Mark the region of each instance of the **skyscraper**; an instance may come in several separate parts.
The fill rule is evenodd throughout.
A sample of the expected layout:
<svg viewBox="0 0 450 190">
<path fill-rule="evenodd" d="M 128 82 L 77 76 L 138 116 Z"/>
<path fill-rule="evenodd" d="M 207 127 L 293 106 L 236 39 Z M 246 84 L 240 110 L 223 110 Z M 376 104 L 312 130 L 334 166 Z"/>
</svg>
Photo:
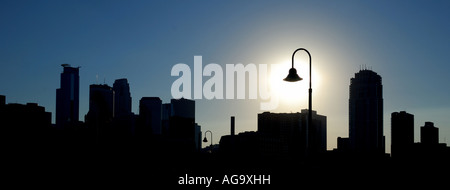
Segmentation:
<svg viewBox="0 0 450 190">
<path fill-rule="evenodd" d="M 425 125 L 420 128 L 421 134 L 421 143 L 427 145 L 437 145 L 439 142 L 439 129 L 436 127 L 435 127 L 433 122 L 425 122 Z"/>
<path fill-rule="evenodd" d="M 312 127 L 308 132 L 308 148 L 310 153 L 321 153 L 326 152 L 327 148 L 327 117 L 322 115 L 317 114 L 317 112 L 313 110 L 312 111 L 312 121 L 313 119 Z M 303 109 L 301 110 L 302 118 L 302 126 L 307 127 L 307 119 L 308 113 L 309 113 L 307 109 Z"/>
<path fill-rule="evenodd" d="M 162 124 L 161 122 L 162 128 L 162 134 L 166 136 L 169 134 L 169 129 L 170 123 L 169 123 L 171 115 L 171 104 L 169 103 L 164 103 L 166 104 L 162 104 Z"/>
<path fill-rule="evenodd" d="M 56 90 L 56 123 L 57 127 L 64 127 L 79 121 L 79 67 L 72 67 L 67 64 L 62 64 L 64 69 L 62 74 L 61 72 L 60 88 Z"/>
<path fill-rule="evenodd" d="M 125 141 L 121 144 L 131 142 L 131 137 L 135 135 L 136 125 L 135 115 L 132 111 L 132 100 L 130 92 L 130 87 L 126 78 L 118 79 L 113 83 L 114 98 L 114 120 L 113 124 L 114 136 L 115 136 Z"/>
<path fill-rule="evenodd" d="M 189 151 L 197 151 L 198 145 L 198 140 L 200 140 L 196 138 L 196 130 L 198 133 L 199 128 L 196 129 L 195 118 L 195 101 L 182 98 L 180 99 L 171 99 L 170 115 L 169 122 L 169 129 L 168 134 L 171 139 L 177 141 L 174 146 L 177 146 L 184 150 Z"/>
<path fill-rule="evenodd" d="M 182 98 L 180 99 L 171 99 L 171 104 L 172 108 L 171 112 L 171 116 L 176 117 L 180 117 L 192 119 L 195 123 L 195 102 L 196 101 Z"/>
<path fill-rule="evenodd" d="M 351 78 L 350 84 L 349 111 L 349 132 L 350 148 L 355 152 L 367 154 L 376 154 L 385 152 L 384 144 L 383 125 L 383 106 L 382 83 L 381 77 L 375 72 L 370 70 L 364 69 L 355 74 L 355 78 Z"/>
<path fill-rule="evenodd" d="M 202 135 L 201 126 L 196 123 L 195 122 L 194 135 L 194 139 L 195 147 L 196 151 L 197 151 L 201 150 L 202 140 Z"/>
<path fill-rule="evenodd" d="M 149 133 L 155 135 L 161 135 L 162 133 L 162 124 L 161 126 L 162 118 L 162 102 L 160 98 L 156 97 L 144 97 L 140 99 L 139 110 L 139 115 L 141 119 L 142 125 L 140 130 L 144 133 Z"/>
<path fill-rule="evenodd" d="M 111 87 L 105 84 L 104 85 L 90 84 L 89 99 L 89 111 L 85 117 L 85 121 L 89 129 L 95 130 L 96 135 L 98 141 L 102 141 L 108 136 L 111 131 L 112 124 L 114 115 L 114 92 Z"/>
<path fill-rule="evenodd" d="M 13 155 L 20 156 L 29 156 L 28 152 L 32 151 L 33 153 L 42 155 L 43 151 L 50 145 L 54 143 L 51 133 L 51 113 L 45 111 L 45 108 L 35 103 L 20 104 L 16 103 L 3 104 L 5 97 L 0 95 L 0 99 L 4 99 L 0 103 L 0 136 L 2 147 L 2 154 L 6 158 Z M 14 153 L 8 152 L 10 150 L 14 150 Z"/>
<path fill-rule="evenodd" d="M 113 89 L 109 86 L 105 84 L 103 85 L 92 84 L 91 86 L 90 84 L 89 103 L 89 110 L 88 114 L 91 113 L 101 117 L 110 120 L 113 118 L 114 114 L 114 93 Z"/>
<path fill-rule="evenodd" d="M 262 155 L 273 156 L 273 155 L 281 157 L 288 156 L 294 157 L 304 155 L 307 151 L 311 154 L 325 152 L 327 147 L 326 140 L 326 116 L 319 115 L 316 111 L 312 111 L 312 116 L 313 122 L 312 129 L 309 129 L 308 138 L 306 138 L 306 132 L 308 113 L 308 109 L 303 109 L 301 113 L 275 113 L 265 112 L 258 115 L 258 133 L 261 139 L 260 143 L 261 147 Z M 305 143 L 307 139 L 309 143 Z"/>
<path fill-rule="evenodd" d="M 408 113 L 404 111 L 399 112 L 393 112 L 391 115 L 391 153 L 393 157 L 406 157 L 411 150 L 414 145 L 414 115 Z"/>
<path fill-rule="evenodd" d="M 4 106 L 6 103 L 6 97 L 4 95 L 0 95 L 0 106 Z"/>
<path fill-rule="evenodd" d="M 113 85 L 114 95 L 114 102 L 115 100 L 114 107 L 114 116 L 117 117 L 128 116 L 131 114 L 132 106 L 132 100 L 130 92 L 130 88 L 128 82 L 126 78 L 121 78 L 123 79 L 116 79 Z"/>
</svg>

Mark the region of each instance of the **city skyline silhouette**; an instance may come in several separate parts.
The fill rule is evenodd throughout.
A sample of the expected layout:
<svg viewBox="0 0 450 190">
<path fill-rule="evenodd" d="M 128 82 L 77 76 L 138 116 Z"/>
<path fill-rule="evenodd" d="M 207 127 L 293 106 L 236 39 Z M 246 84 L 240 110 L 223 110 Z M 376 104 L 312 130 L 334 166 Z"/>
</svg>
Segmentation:
<svg viewBox="0 0 450 190">
<path fill-rule="evenodd" d="M 63 126 L 78 130 L 50 133 L 65 145 L 72 141 L 86 147 L 100 138 L 86 126 L 100 126 L 107 122 L 113 130 L 104 132 L 123 136 L 121 142 L 130 140 L 134 134 L 172 134 L 167 137 L 146 141 L 141 138 L 130 144 L 164 142 L 158 151 L 165 152 L 181 145 L 206 152 L 212 142 L 213 150 L 220 151 L 220 138 L 230 135 L 230 117 L 235 116 L 235 138 L 245 143 L 244 137 L 274 139 L 259 135 L 258 115 L 267 111 L 260 109 L 261 99 L 211 99 L 195 99 L 195 121 L 182 117 L 175 122 L 193 124 L 189 130 L 201 129 L 200 138 L 183 136 L 183 132 L 169 130 L 168 118 L 161 122 L 162 128 L 153 128 L 160 124 L 147 119 L 158 113 L 148 112 L 161 101 L 161 114 L 170 109 L 172 101 L 171 85 L 177 78 L 170 75 L 173 65 L 183 63 L 193 69 L 195 56 L 203 56 L 203 65 L 214 63 L 223 68 L 228 64 L 269 65 L 269 90 L 280 97 L 278 108 L 269 111 L 273 114 L 301 113 L 307 106 L 307 56 L 298 54 L 295 59 L 295 66 L 303 80 L 294 84 L 284 84 L 282 80 L 289 69 L 292 50 L 302 47 L 307 48 L 313 58 L 313 111 L 326 117 L 326 155 L 323 159 L 319 156 L 313 166 L 322 161 L 327 162 L 328 170 L 339 169 L 339 161 L 344 160 L 350 137 L 349 80 L 362 69 L 372 70 L 383 78 L 383 102 L 381 120 L 383 140 L 377 140 L 384 148 L 385 153 L 391 154 L 380 170 L 387 168 L 408 168 L 411 172 L 427 159 L 419 155 L 428 154 L 429 149 L 439 152 L 450 138 L 450 90 L 447 84 L 450 79 L 449 70 L 450 28 L 448 23 L 450 3 L 444 1 L 430 2 L 419 1 L 407 2 L 379 1 L 375 2 L 333 1 L 318 2 L 296 1 L 239 1 L 217 2 L 189 1 L 137 1 L 133 2 L 117 1 L 33 1 L 0 1 L 0 96 L 0 102 L 19 112 L 29 109 L 42 115 L 43 128 Z M 99 122 L 97 111 L 90 112 L 90 90 L 98 92 L 99 99 L 103 98 L 103 86 L 118 92 L 112 96 L 122 108 L 113 110 Z M 79 82 L 60 84 L 65 68 L 61 64 L 79 71 Z M 430 135 L 439 145 L 421 144 L 421 126 L 427 132 L 435 135 L 432 125 L 438 129 L 438 136 Z M 399 165 L 393 147 L 406 148 L 398 153 L 399 157 L 418 157 Z M 217 152 L 197 164 L 204 165 L 215 163 L 220 157 Z M 408 136 L 396 138 L 395 129 L 407 128 Z M 283 173 L 281 169 L 261 169 L 260 174 Z M 79 97 L 72 96 L 72 86 L 79 86 Z M 29 131 L 21 139 L 38 139 Z M 207 133 L 207 143 L 202 142 L 206 131 L 212 131 L 212 140 Z M 282 139 L 277 144 L 286 149 L 288 140 Z M 401 118 L 403 112 L 413 115 L 413 119 Z M 121 127 L 134 125 L 144 127 L 130 128 L 123 131 Z M 142 147 L 137 147 L 131 151 L 137 156 Z M 98 104 L 96 110 L 106 110 L 106 106 Z M 246 156 L 241 162 L 249 163 L 253 160 Z M 203 83 L 213 77 L 202 75 Z M 33 147 L 51 144 L 48 140 Z M 405 121 L 409 124 L 392 124 L 397 121 Z M 398 146 L 391 143 L 396 139 L 401 142 Z M 302 164 L 291 169 L 304 169 Z M 57 110 L 67 110 L 62 114 L 57 114 Z M 145 117 L 139 117 L 141 112 L 147 112 Z M 107 138 L 102 142 L 116 142 Z M 73 154 L 65 151 L 66 158 Z M 104 157 L 112 152 L 105 151 Z M 64 100 L 65 104 L 56 103 Z"/>
<path fill-rule="evenodd" d="M 370 136 L 378 126 L 365 126 L 379 114 L 369 111 L 376 108 L 380 104 L 363 103 L 367 106 L 353 105 L 356 100 L 349 99 L 349 107 L 355 107 L 362 115 L 353 115 L 353 120 L 358 120 L 348 133 L 350 138 L 337 138 L 338 148 L 326 151 L 327 118 L 313 111 L 313 124 L 308 133 L 304 132 L 307 121 L 307 110 L 297 113 L 274 113 L 266 112 L 258 114 L 258 130 L 235 134 L 235 115 L 230 118 L 230 134 L 220 137 L 219 146 L 211 146 L 201 149 L 203 131 L 195 119 L 195 101 L 186 99 L 172 99 L 170 103 L 163 103 L 159 97 L 141 97 L 139 114 L 131 113 L 131 95 L 126 78 L 116 79 L 113 87 L 95 84 L 90 85 L 90 109 L 84 121 L 69 120 L 63 125 L 51 124 L 51 114 L 36 103 L 19 104 L 7 103 L 5 95 L 0 95 L 0 122 L 2 126 L 2 138 L 7 162 L 22 165 L 27 168 L 39 169 L 41 164 L 45 164 L 47 169 L 56 170 L 58 164 L 80 167 L 88 171 L 98 166 L 104 170 L 112 163 L 120 171 L 130 172 L 127 166 L 150 168 L 159 168 L 157 172 L 150 172 L 151 179 L 158 179 L 158 184 L 175 185 L 173 178 L 185 174 L 187 179 L 180 177 L 179 184 L 188 184 L 188 175 L 203 174 L 217 177 L 227 172 L 254 171 L 258 168 L 259 176 L 257 182 L 261 184 L 261 173 L 265 182 L 271 184 L 270 176 L 277 176 L 274 187 L 292 185 L 293 177 L 317 180 L 306 175 L 317 169 L 327 171 L 346 170 L 345 174 L 360 179 L 354 172 L 371 176 L 379 172 L 392 172 L 396 174 L 406 174 L 416 166 L 422 172 L 429 172 L 439 168 L 445 170 L 449 168 L 450 148 L 444 143 L 439 143 L 439 129 L 431 122 L 427 121 L 420 129 L 421 142 L 413 142 L 414 116 L 403 111 L 392 113 L 391 131 L 395 129 L 396 146 L 394 158 L 384 152 L 384 136 L 381 150 L 375 137 L 360 137 L 365 133 L 351 131 L 365 130 L 371 132 L 366 134 Z M 365 97 L 370 101 L 383 98 L 374 96 L 381 91 L 381 77 L 371 70 L 364 69 L 355 74 L 356 77 L 351 79 L 350 92 L 359 98 L 355 102 L 366 102 Z M 308 171 L 298 175 L 286 175 L 287 167 Z M 64 71 L 61 77 L 62 85 L 72 78 L 64 75 L 70 66 L 63 65 Z M 220 162 L 224 165 L 211 167 L 200 166 L 202 162 L 211 163 Z M 241 162 L 238 158 L 244 156 L 254 163 Z M 71 103 L 72 99 L 55 101 L 60 104 Z M 360 136 L 351 141 L 351 133 Z M 104 171 L 91 176 L 105 175 Z M 62 160 L 51 160 L 56 155 Z M 148 161 L 158 165 L 145 165 Z M 62 90 L 57 88 L 56 93 L 60 94 Z M 238 169 L 229 170 L 230 165 Z M 88 156 L 88 160 L 78 160 Z M 66 109 L 71 110 L 76 104 Z M 223 179 L 229 184 L 228 178 Z M 223 183 L 214 185 L 220 187 Z M 209 180 L 207 187 L 212 184 Z M 60 112 L 67 112 L 61 108 Z"/>
<path fill-rule="evenodd" d="M 133 87 L 132 92 L 135 97 L 153 96 L 160 97 L 165 102 L 171 101 L 170 85 L 176 78 L 170 76 L 170 68 L 177 63 L 186 63 L 192 67 L 194 55 L 203 55 L 203 63 L 232 64 L 256 64 L 279 65 L 288 64 L 293 49 L 300 46 L 308 48 L 314 58 L 313 72 L 318 73 L 322 79 L 313 83 L 316 95 L 314 107 L 327 116 L 331 126 L 328 132 L 329 150 L 338 146 L 332 139 L 346 135 L 348 124 L 346 107 L 348 94 L 345 89 L 348 85 L 348 78 L 358 71 L 361 65 L 369 65 L 387 81 L 384 92 L 390 98 L 385 100 L 384 127 L 389 124 L 390 112 L 405 110 L 416 115 L 415 126 L 432 119 L 441 129 L 440 142 L 447 142 L 450 134 L 450 128 L 442 125 L 450 122 L 444 113 L 450 112 L 449 91 L 443 83 L 450 80 L 445 72 L 448 68 L 446 52 L 448 45 L 446 35 L 449 29 L 445 23 L 447 2 L 426 3 L 421 2 L 411 3 L 405 6 L 401 3 L 377 2 L 342 3 L 338 2 L 316 3 L 290 2 L 230 3 L 198 3 L 178 2 L 170 6 L 161 2 L 148 2 L 129 4 L 124 2 L 104 3 L 45 1 L 41 3 L 22 1 L 23 3 L 3 2 L 2 31 L 0 89 L 10 102 L 36 102 L 45 107 L 55 115 L 54 89 L 59 87 L 60 65 L 66 63 L 84 69 L 80 74 L 81 79 L 79 116 L 81 121 L 88 110 L 89 84 L 104 83 L 111 85 L 117 79 L 126 77 Z M 205 110 L 221 107 L 226 115 L 242 115 L 236 119 L 243 125 L 237 132 L 257 130 L 255 115 L 259 111 L 258 101 L 247 101 L 244 107 L 241 101 L 214 101 L 198 100 L 197 105 Z M 307 92 L 296 91 L 293 86 L 288 100 L 280 98 L 280 107 L 273 112 L 296 112 L 307 107 Z M 217 132 L 213 135 L 226 135 L 228 120 L 210 111 L 206 111 L 199 118 L 203 125 Z M 303 56 L 297 56 L 298 72 L 307 70 Z M 132 111 L 137 113 L 139 103 L 136 97 L 132 102 Z M 254 6 L 272 11 L 267 14 L 252 8 Z M 116 12 L 121 12 L 124 16 L 117 20 Z M 390 139 L 390 131 L 385 131 L 386 139 Z M 34 96 L 28 96 L 28 91 L 34 91 Z M 327 94 L 330 90 L 334 92 L 333 97 Z M 415 134 L 414 141 L 419 141 L 419 136 Z M 176 15 L 188 15 L 181 19 Z M 211 22 L 214 17 L 218 22 Z"/>
</svg>

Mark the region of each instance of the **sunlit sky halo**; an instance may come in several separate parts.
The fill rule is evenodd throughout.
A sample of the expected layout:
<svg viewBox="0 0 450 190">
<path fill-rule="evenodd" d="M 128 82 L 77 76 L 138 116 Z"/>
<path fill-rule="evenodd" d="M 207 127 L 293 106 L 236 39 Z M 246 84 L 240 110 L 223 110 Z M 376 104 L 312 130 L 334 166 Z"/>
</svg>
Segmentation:
<svg viewBox="0 0 450 190">
<path fill-rule="evenodd" d="M 309 75 L 309 63 L 302 60 L 297 60 L 294 62 L 294 66 L 297 70 L 298 75 L 304 80 L 293 82 L 287 82 L 283 80 L 288 74 L 288 72 L 291 67 L 291 61 L 283 61 L 277 64 L 272 64 L 270 71 L 270 83 L 272 91 L 279 99 L 279 106 L 276 111 L 296 112 L 300 112 L 301 109 L 307 108 L 308 104 Z M 312 72 L 312 84 L 313 94 L 320 88 L 321 78 L 319 73 L 315 70 L 313 65 L 311 72 Z"/>
</svg>

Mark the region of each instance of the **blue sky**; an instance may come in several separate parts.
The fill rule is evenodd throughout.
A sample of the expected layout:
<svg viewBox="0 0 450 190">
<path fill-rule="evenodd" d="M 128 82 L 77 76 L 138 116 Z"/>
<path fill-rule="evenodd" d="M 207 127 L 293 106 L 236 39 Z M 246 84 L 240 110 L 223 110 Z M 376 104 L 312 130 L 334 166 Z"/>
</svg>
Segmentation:
<svg viewBox="0 0 450 190">
<path fill-rule="evenodd" d="M 80 119 L 83 120 L 88 108 L 88 85 L 95 83 L 106 83 L 110 85 L 118 78 L 128 78 L 133 100 L 133 111 L 138 114 L 138 101 L 143 96 L 159 96 L 165 103 L 171 100 L 171 85 L 177 78 L 170 75 L 172 67 L 178 63 L 185 63 L 193 67 L 194 55 L 203 55 L 203 64 L 216 63 L 225 68 L 225 64 L 273 64 L 282 65 L 290 60 L 293 51 L 302 46 L 312 53 L 313 69 L 320 77 L 320 82 L 313 88 L 313 109 L 328 117 L 328 149 L 335 147 L 337 136 L 348 137 L 348 89 L 350 80 L 363 64 L 369 66 L 383 78 L 384 102 L 384 127 L 388 152 L 390 147 L 390 113 L 403 110 L 415 115 L 415 140 L 420 141 L 419 128 L 426 121 L 432 121 L 440 130 L 440 142 L 450 142 L 450 84 L 450 63 L 450 23 L 450 3 L 446 1 L 240 1 L 22 1 L 0 1 L 0 94 L 6 95 L 8 103 L 37 102 L 54 114 L 56 93 L 63 62 L 80 67 Z M 236 116 L 236 132 L 256 130 L 260 100 L 196 100 L 196 120 L 202 127 L 202 131 L 211 130 L 214 134 L 214 143 L 218 142 L 221 136 L 229 133 L 229 116 Z M 273 112 L 296 112 L 307 107 L 307 91 L 297 96 L 300 101 L 280 100 L 280 107 Z M 307 70 L 305 54 L 297 53 L 296 69 Z"/>
</svg>

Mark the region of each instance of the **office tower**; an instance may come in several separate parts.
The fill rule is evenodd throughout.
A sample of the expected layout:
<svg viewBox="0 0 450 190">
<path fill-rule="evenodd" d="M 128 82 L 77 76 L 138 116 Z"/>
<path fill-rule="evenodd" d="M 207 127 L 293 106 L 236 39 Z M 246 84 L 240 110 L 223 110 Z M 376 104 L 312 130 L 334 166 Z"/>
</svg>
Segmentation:
<svg viewBox="0 0 450 190">
<path fill-rule="evenodd" d="M 349 116 L 349 136 L 351 149 L 357 153 L 370 154 L 384 154 L 385 150 L 384 146 L 383 123 L 383 107 L 382 84 L 382 79 L 378 74 L 370 70 L 364 69 L 355 74 L 355 77 L 350 79 Z"/>
<path fill-rule="evenodd" d="M 349 138 L 345 138 L 339 137 L 337 139 L 337 150 L 341 152 L 348 152 L 349 150 Z"/>
<path fill-rule="evenodd" d="M 115 100 L 114 107 L 114 117 L 116 117 L 129 116 L 132 112 L 131 113 L 132 107 L 132 100 L 130 92 L 130 88 L 128 82 L 126 78 L 122 78 L 124 79 L 116 79 L 113 85 L 114 95 L 114 102 Z"/>
<path fill-rule="evenodd" d="M 393 112 L 391 115 L 391 151 L 392 157 L 406 157 L 411 150 L 414 145 L 414 115 L 408 113 L 404 111 L 399 112 Z"/>
<path fill-rule="evenodd" d="M 89 110 L 88 115 L 90 112 L 97 114 L 95 115 L 110 120 L 113 118 L 114 114 L 114 93 L 113 89 L 109 86 L 105 84 L 101 85 L 93 84 L 91 86 L 90 84 L 89 103 Z"/>
<path fill-rule="evenodd" d="M 171 104 L 172 108 L 171 112 L 171 116 L 176 117 L 180 117 L 192 119 L 195 121 L 195 101 L 182 98 L 180 99 L 171 99 Z"/>
<path fill-rule="evenodd" d="M 6 105 L 6 97 L 4 95 L 0 95 L 0 106 L 2 106 Z"/>
<path fill-rule="evenodd" d="M 300 157 L 306 153 L 306 140 L 304 128 L 301 128 L 301 117 L 300 113 L 276 113 L 264 112 L 258 115 L 258 133 L 260 137 L 259 148 L 261 156 L 266 158 L 273 159 L 285 159 L 289 157 Z"/>
<path fill-rule="evenodd" d="M 30 151 L 34 151 L 32 155 L 41 155 L 43 150 L 47 148 L 54 143 L 50 132 L 52 128 L 51 121 L 51 113 L 45 111 L 45 108 L 35 103 L 20 104 L 14 103 L 5 104 L 4 102 L 5 96 L 0 96 L 2 100 L 0 106 L 0 137 L 2 144 L 2 153 L 5 157 L 12 156 L 12 154 L 8 154 L 5 150 L 11 150 L 15 151 L 14 155 L 17 156 L 30 153 Z"/>
<path fill-rule="evenodd" d="M 425 145 L 437 145 L 439 142 L 439 129 L 436 127 L 435 127 L 433 122 L 425 122 L 425 125 L 420 128 L 421 134 L 421 143 Z"/>
<path fill-rule="evenodd" d="M 312 118 L 313 122 L 312 125 L 312 129 L 309 129 L 308 133 L 309 135 L 308 139 L 309 143 L 308 144 L 308 148 L 310 153 L 321 153 L 326 152 L 327 148 L 327 120 L 326 116 L 321 115 L 317 114 L 317 112 L 313 110 L 312 111 Z M 306 128 L 307 126 L 307 121 L 308 111 L 307 109 L 303 109 L 301 110 L 302 118 L 302 128 Z"/>
<path fill-rule="evenodd" d="M 439 128 L 435 127 L 433 122 L 427 121 L 424 126 L 420 127 L 420 137 L 421 143 L 416 143 L 414 151 L 415 151 L 414 158 L 415 164 L 419 163 L 423 167 L 429 168 L 433 168 L 433 171 L 438 170 L 447 171 L 450 167 L 448 163 L 450 159 L 450 147 L 448 147 L 446 143 L 439 143 Z M 428 172 L 428 174 L 432 174 L 432 172 Z"/>
<path fill-rule="evenodd" d="M 275 113 L 265 112 L 258 115 L 258 133 L 260 134 L 261 142 L 260 142 L 262 154 L 268 156 L 275 156 L 284 157 L 288 156 L 293 157 L 303 156 L 307 153 L 312 154 L 318 153 L 326 151 L 326 116 L 318 115 L 316 111 L 312 111 L 312 116 L 313 122 L 312 129 L 309 130 L 308 137 L 306 139 L 306 131 L 308 114 L 308 110 L 304 109 L 301 113 Z M 305 143 L 307 139 L 309 143 Z"/>
<path fill-rule="evenodd" d="M 169 130 L 168 132 L 169 138 L 177 142 L 175 146 L 181 147 L 182 150 L 191 152 L 197 150 L 197 142 L 195 136 L 196 136 L 195 117 L 195 101 L 182 98 L 180 99 L 171 99 L 171 103 L 169 123 Z"/>
<path fill-rule="evenodd" d="M 150 134 L 155 135 L 161 135 L 162 133 L 162 102 L 160 98 L 156 97 L 144 97 L 140 99 L 139 110 L 139 116 L 141 119 L 140 133 L 144 133 L 150 135 Z"/>
<path fill-rule="evenodd" d="M 114 135 L 118 140 L 121 139 L 124 141 L 120 144 L 125 144 L 131 142 L 131 138 L 137 133 L 135 133 L 136 127 L 135 116 L 132 112 L 132 100 L 130 92 L 130 88 L 128 82 L 126 78 L 118 79 L 113 83 L 114 98 L 114 120 L 113 125 Z"/>
<path fill-rule="evenodd" d="M 196 123 L 195 124 L 195 129 L 194 127 L 195 132 L 194 133 L 195 149 L 196 151 L 200 151 L 201 150 L 202 140 L 202 135 L 201 126 Z"/>
<path fill-rule="evenodd" d="M 86 123 L 88 128 L 95 131 L 98 142 L 99 141 L 105 140 L 105 137 L 110 136 L 111 128 L 114 115 L 114 92 L 112 88 L 105 84 L 103 85 L 97 84 L 90 85 L 89 98 L 89 110 L 85 118 Z"/>
<path fill-rule="evenodd" d="M 161 121 L 162 129 L 162 133 L 165 137 L 166 136 L 169 134 L 169 124 L 171 113 L 171 104 L 169 103 L 164 103 L 166 104 L 162 104 L 162 123 Z"/>
<path fill-rule="evenodd" d="M 178 137 L 191 137 L 192 134 L 193 136 L 193 128 L 195 121 L 195 101 L 182 98 L 180 99 L 171 99 L 170 108 L 169 131 L 170 135 Z"/>
<path fill-rule="evenodd" d="M 79 67 L 72 67 L 67 64 L 62 64 L 63 68 L 63 73 L 61 73 L 60 88 L 56 90 L 56 124 L 57 127 L 66 127 L 75 123 L 79 121 Z"/>
</svg>

